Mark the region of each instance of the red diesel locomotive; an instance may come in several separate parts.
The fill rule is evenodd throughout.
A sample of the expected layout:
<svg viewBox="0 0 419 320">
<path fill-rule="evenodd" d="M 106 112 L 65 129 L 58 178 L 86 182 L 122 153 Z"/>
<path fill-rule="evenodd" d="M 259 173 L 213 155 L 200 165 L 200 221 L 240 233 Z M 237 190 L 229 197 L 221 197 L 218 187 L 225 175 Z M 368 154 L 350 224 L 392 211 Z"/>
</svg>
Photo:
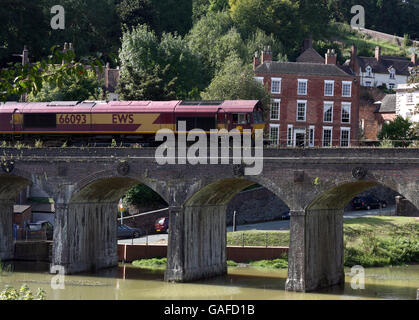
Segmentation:
<svg viewBox="0 0 419 320">
<path fill-rule="evenodd" d="M 4 140 L 14 140 L 33 141 L 37 140 L 61 142 L 66 141 L 73 144 L 79 144 L 108 142 L 114 139 L 118 142 L 129 143 L 135 143 L 152 142 L 157 131 L 166 128 L 176 132 L 178 121 L 185 121 L 187 131 L 197 128 L 202 129 L 207 132 L 212 129 L 225 129 L 229 131 L 235 128 L 240 130 L 247 129 L 264 129 L 263 110 L 260 102 L 256 100 L 226 100 L 224 101 L 147 101 L 77 102 L 61 101 L 57 102 L 31 103 L 8 102 L 0 106 L 0 133 Z"/>
</svg>

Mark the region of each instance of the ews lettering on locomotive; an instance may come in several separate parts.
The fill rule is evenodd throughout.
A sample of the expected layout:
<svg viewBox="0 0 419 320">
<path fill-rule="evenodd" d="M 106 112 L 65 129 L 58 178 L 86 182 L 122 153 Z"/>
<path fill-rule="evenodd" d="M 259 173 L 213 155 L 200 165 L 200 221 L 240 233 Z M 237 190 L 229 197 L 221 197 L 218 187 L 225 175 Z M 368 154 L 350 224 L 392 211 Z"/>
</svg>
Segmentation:
<svg viewBox="0 0 419 320">
<path fill-rule="evenodd" d="M 115 124 L 133 124 L 134 122 L 134 115 L 132 114 L 113 114 L 112 117 L 112 123 Z"/>
</svg>

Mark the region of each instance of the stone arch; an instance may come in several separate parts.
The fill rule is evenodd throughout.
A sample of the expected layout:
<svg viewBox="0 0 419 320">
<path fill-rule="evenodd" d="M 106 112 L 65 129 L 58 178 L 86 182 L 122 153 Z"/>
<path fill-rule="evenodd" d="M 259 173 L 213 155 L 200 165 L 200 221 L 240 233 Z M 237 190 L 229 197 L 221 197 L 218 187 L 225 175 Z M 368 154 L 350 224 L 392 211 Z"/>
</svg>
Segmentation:
<svg viewBox="0 0 419 320">
<path fill-rule="evenodd" d="M 123 194 L 131 187 L 137 184 L 143 184 L 145 185 L 157 193 L 168 203 L 170 203 L 171 198 L 167 188 L 156 180 L 146 177 L 136 175 L 132 173 L 125 175 L 120 175 L 114 170 L 105 170 L 94 173 L 75 183 L 68 201 L 72 201 L 85 199 L 89 196 L 91 191 L 95 194 L 94 190 L 96 189 L 98 198 L 106 199 L 110 201 L 118 201 Z M 116 189 L 111 187 L 111 185 L 107 185 L 107 183 L 111 183 L 116 182 Z M 102 191 L 98 190 L 102 185 L 106 188 Z M 113 198 L 106 198 L 106 192 L 109 192 L 108 196 Z"/>
<path fill-rule="evenodd" d="M 68 196 L 68 202 L 57 205 L 54 235 L 53 256 L 54 264 L 63 266 L 66 273 L 76 273 L 90 270 L 94 271 L 99 269 L 116 266 L 118 262 L 117 249 L 117 204 L 119 200 L 131 187 L 143 183 L 150 187 L 150 182 L 141 179 L 134 175 L 118 175 L 105 170 L 90 176 L 75 184 Z"/>
<path fill-rule="evenodd" d="M 238 193 L 251 185 L 258 184 L 271 192 L 284 201 L 289 207 L 290 198 L 283 188 L 279 185 L 262 176 L 247 176 L 240 177 L 232 176 L 220 178 L 221 177 L 216 177 L 210 180 L 207 180 L 189 192 L 183 206 L 206 205 L 225 205 Z"/>
<path fill-rule="evenodd" d="M 411 182 L 406 186 L 396 183 L 392 180 L 382 177 L 378 178 L 368 174 L 364 179 L 354 181 L 350 179 L 343 179 L 339 182 L 335 181 L 336 185 L 318 191 L 302 212 L 291 216 L 290 252 L 289 277 L 287 281 L 287 289 L 299 291 L 309 291 L 334 285 L 340 285 L 344 283 L 344 269 L 343 218 L 344 208 L 355 196 L 372 187 L 382 185 L 400 193 L 404 190 L 413 190 L 408 196 L 411 200 L 417 200 L 417 184 Z"/>
<path fill-rule="evenodd" d="M 20 172 L 15 172 L 15 174 L 1 174 L 0 177 L 0 199 L 2 200 L 13 201 L 23 189 L 27 186 L 32 184 L 31 179 Z"/>
<path fill-rule="evenodd" d="M 418 208 L 419 197 L 417 196 L 419 189 L 419 184 L 412 182 L 404 184 L 396 184 L 391 181 L 387 181 L 384 179 L 380 180 L 366 179 L 367 180 L 362 180 L 347 182 L 345 181 L 335 186 L 325 190 L 318 195 L 307 205 L 306 209 L 309 211 L 325 209 L 330 210 L 338 210 L 342 209 L 356 196 L 372 187 L 381 185 L 397 192 L 401 194 Z"/>
<path fill-rule="evenodd" d="M 226 257 L 227 232 L 226 227 L 226 218 L 227 206 L 236 194 L 248 187 L 257 183 L 262 186 L 266 185 L 261 178 L 247 177 L 229 177 L 207 180 L 205 184 L 201 182 L 200 188 L 195 185 L 194 193 L 187 198 L 182 207 L 176 208 L 171 208 L 169 224 L 170 224 L 168 255 L 168 265 L 166 270 L 165 279 L 171 281 L 190 281 L 225 274 L 227 270 Z M 277 196 L 279 190 L 269 186 L 269 190 Z"/>
</svg>

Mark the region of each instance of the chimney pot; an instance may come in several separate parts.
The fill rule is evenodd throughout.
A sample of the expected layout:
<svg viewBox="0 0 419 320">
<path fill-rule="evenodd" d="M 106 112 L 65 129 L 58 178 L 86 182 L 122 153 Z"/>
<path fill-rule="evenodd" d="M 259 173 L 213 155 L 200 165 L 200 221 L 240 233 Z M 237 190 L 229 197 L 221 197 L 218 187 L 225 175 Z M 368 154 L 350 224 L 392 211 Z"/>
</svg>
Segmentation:
<svg viewBox="0 0 419 320">
<path fill-rule="evenodd" d="M 271 47 L 269 46 L 265 46 L 263 51 L 262 52 L 261 62 L 262 64 L 267 61 L 272 61 L 272 56 Z"/>
<path fill-rule="evenodd" d="M 337 64 L 337 56 L 334 50 L 335 49 L 328 49 L 326 54 L 325 55 L 325 64 Z"/>
</svg>

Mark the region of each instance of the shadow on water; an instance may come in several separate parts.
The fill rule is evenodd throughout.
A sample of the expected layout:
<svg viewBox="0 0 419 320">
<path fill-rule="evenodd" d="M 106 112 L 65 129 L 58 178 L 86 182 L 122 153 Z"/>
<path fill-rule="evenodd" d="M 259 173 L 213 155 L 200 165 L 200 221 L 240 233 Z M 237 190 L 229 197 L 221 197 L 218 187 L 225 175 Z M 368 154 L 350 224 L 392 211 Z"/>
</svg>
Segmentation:
<svg viewBox="0 0 419 320">
<path fill-rule="evenodd" d="M 346 281 L 344 285 L 318 290 L 307 295 L 301 294 L 300 298 L 309 299 L 317 299 L 341 298 L 403 299 L 415 299 L 416 291 L 419 287 L 419 265 L 404 268 L 375 268 L 371 270 L 366 269 L 365 289 L 355 290 L 351 288 L 351 276 L 346 273 Z M 192 287 L 207 286 L 230 288 L 239 288 L 254 291 L 256 300 L 259 290 L 278 292 L 284 292 L 287 274 L 287 270 L 273 270 L 244 267 L 230 268 L 227 275 L 198 281 L 187 284 Z M 136 267 L 129 264 L 121 264 L 117 267 L 100 270 L 94 273 L 82 273 L 75 275 L 79 280 L 68 279 L 69 284 L 89 283 L 94 284 L 102 278 L 111 280 L 148 281 L 156 283 L 164 283 L 164 275 L 165 269 L 153 269 Z M 49 263 L 23 262 L 13 262 L 11 272 L 34 274 L 49 274 Z M 184 292 L 184 296 L 188 297 L 188 292 Z M 182 293 L 175 298 L 182 298 Z M 179 283 L 179 288 L 183 287 Z M 110 287 L 109 283 L 105 285 Z"/>
</svg>

